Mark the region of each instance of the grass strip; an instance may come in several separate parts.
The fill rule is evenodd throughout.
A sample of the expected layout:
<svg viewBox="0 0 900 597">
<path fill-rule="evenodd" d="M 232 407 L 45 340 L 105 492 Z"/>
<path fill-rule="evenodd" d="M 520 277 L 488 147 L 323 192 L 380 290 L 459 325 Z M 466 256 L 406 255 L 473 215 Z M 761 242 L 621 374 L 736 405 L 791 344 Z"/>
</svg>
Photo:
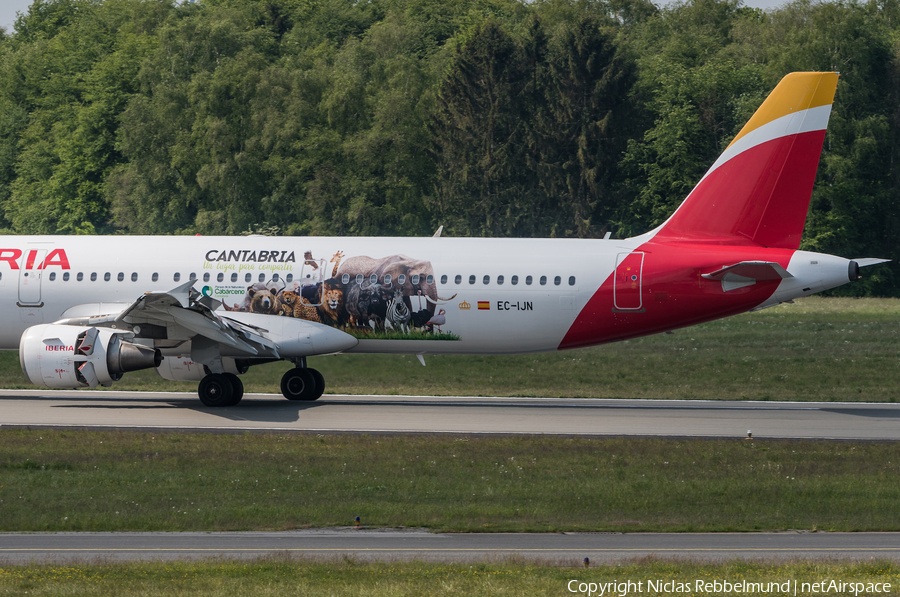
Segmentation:
<svg viewBox="0 0 900 597">
<path fill-rule="evenodd" d="M 502 438 L 267 435 L 229 435 L 166 433 L 0 430 L 0 531 L 175 531 L 270 530 L 349 525 L 357 515 L 367 527 L 421 527 L 446 531 L 746 531 L 792 529 L 843 531 L 900 531 L 896 508 L 899 498 L 900 445 L 811 441 L 704 440 L 529 437 Z"/>
<path fill-rule="evenodd" d="M 899 299 L 849 299 L 812 297 L 798 302 L 657 336 L 586 349 L 533 355 L 503 356 L 426 356 L 427 367 L 422 367 L 413 355 L 342 355 L 310 358 L 310 365 L 324 373 L 330 394 L 386 394 L 743 400 L 854 401 L 896 402 L 900 393 L 900 309 Z M 167 382 L 151 370 L 126 374 L 111 390 L 196 391 L 197 382 Z M 242 377 L 247 392 L 279 392 L 280 375 L 291 366 L 286 362 L 253 367 Z M 21 372 L 16 352 L 0 352 L 0 387 L 29 388 Z"/>
<path fill-rule="evenodd" d="M 889 562 L 848 563 L 795 562 L 780 564 L 732 562 L 721 564 L 649 560 L 587 569 L 512 562 L 490 564 L 372 563 L 364 564 L 350 560 L 327 563 L 271 558 L 249 562 L 227 561 L 77 565 L 0 566 L 0 595 L 36 595 L 127 596 L 209 595 L 324 596 L 365 595 L 375 597 L 416 596 L 553 595 L 575 594 L 580 583 L 614 584 L 621 589 L 624 582 L 641 583 L 640 590 L 626 584 L 623 591 L 606 592 L 613 595 L 708 595 L 736 593 L 706 589 L 713 582 L 777 584 L 796 583 L 798 595 L 849 594 L 872 595 L 897 594 L 900 583 L 900 565 Z M 813 583 L 834 581 L 844 583 L 863 583 L 862 592 L 814 590 Z M 864 590 L 878 582 L 881 590 L 889 582 L 889 593 Z M 762 590 L 737 594 L 795 594 Z"/>
</svg>

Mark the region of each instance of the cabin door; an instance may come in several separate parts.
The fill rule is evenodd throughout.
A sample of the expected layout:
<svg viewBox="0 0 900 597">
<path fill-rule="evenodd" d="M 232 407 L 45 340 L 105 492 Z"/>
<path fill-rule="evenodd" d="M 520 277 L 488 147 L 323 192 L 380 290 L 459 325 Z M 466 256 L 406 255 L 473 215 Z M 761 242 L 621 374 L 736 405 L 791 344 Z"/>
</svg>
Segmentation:
<svg viewBox="0 0 900 597">
<path fill-rule="evenodd" d="M 43 271 L 43 265 L 44 259 L 47 253 L 46 249 L 33 249 L 26 251 L 20 263 L 19 276 L 19 306 L 41 306 L 41 287 Z"/>
<path fill-rule="evenodd" d="M 636 311 L 642 309 L 642 269 L 644 256 L 644 252 L 618 253 L 614 281 L 614 309 L 624 311 Z"/>
</svg>

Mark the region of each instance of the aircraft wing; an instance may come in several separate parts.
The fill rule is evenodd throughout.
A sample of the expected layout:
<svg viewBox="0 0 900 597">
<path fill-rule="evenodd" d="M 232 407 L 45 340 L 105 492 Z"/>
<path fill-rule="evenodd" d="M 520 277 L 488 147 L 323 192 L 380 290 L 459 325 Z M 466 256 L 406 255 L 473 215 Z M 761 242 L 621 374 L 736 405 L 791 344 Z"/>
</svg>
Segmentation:
<svg viewBox="0 0 900 597">
<path fill-rule="evenodd" d="M 198 335 L 226 347 L 230 354 L 238 353 L 251 357 L 280 358 L 288 356 L 305 356 L 338 352 L 351 348 L 359 342 L 349 334 L 325 325 L 305 320 L 250 313 L 232 313 L 219 315 L 216 311 L 222 302 L 195 291 L 192 280 L 171 290 L 147 292 L 129 305 L 112 305 L 117 311 L 94 315 L 102 306 L 84 305 L 71 309 L 64 314 L 70 316 L 55 323 L 70 325 L 84 325 L 125 329 L 135 329 L 137 335 L 146 334 L 147 330 L 155 328 L 166 335 L 148 336 L 187 341 Z"/>
<path fill-rule="evenodd" d="M 214 310 L 220 306 L 221 302 L 198 292 L 193 288 L 194 280 L 189 281 L 169 291 L 161 291 L 147 292 L 118 315 L 115 321 L 133 325 L 147 324 L 164 325 L 175 323 L 194 333 L 244 352 L 251 356 L 259 355 L 259 350 L 246 340 L 250 339 L 241 328 L 231 326 L 215 314 Z"/>
</svg>

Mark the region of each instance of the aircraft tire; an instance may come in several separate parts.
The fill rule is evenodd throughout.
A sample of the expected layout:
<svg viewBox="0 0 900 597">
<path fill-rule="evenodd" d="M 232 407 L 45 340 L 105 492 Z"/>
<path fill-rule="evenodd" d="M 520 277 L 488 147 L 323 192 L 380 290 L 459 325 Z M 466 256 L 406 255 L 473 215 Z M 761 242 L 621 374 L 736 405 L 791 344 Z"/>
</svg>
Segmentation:
<svg viewBox="0 0 900 597">
<path fill-rule="evenodd" d="M 287 371 L 282 378 L 281 383 L 281 389 L 283 396 L 289 400 L 296 401 L 311 401 L 317 398 L 316 394 L 317 386 L 314 376 L 311 374 L 309 369 L 301 368 L 295 368 Z"/>
<path fill-rule="evenodd" d="M 232 373 L 226 373 L 221 374 L 232 384 L 232 396 L 228 406 L 236 406 L 241 400 L 244 393 L 244 387 L 242 382 L 238 376 Z"/>
<path fill-rule="evenodd" d="M 325 390 L 326 385 L 324 377 L 318 370 L 314 369 L 307 369 L 313 377 L 315 382 L 315 390 L 314 397 L 310 400 L 316 400 L 322 396 Z"/>
<path fill-rule="evenodd" d="M 201 381 L 198 388 L 198 393 L 200 400 L 204 406 L 211 407 L 219 407 L 230 406 L 233 399 L 234 387 L 228 378 L 222 374 L 208 374 Z"/>
</svg>

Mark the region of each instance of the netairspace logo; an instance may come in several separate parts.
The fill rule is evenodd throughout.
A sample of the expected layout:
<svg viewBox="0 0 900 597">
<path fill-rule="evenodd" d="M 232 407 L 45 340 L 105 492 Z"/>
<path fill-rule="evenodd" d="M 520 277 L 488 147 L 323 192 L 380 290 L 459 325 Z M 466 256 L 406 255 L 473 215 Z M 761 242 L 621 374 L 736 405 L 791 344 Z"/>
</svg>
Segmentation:
<svg viewBox="0 0 900 597">
<path fill-rule="evenodd" d="M 854 582 L 826 579 L 816 582 L 800 582 L 796 580 L 781 582 L 755 582 L 744 580 L 733 582 L 725 580 L 697 580 L 685 582 L 668 580 L 624 581 L 614 580 L 606 583 L 584 582 L 572 578 L 567 584 L 568 592 L 593 597 L 624 597 L 645 592 L 656 593 L 704 593 L 721 595 L 730 593 L 796 595 L 800 592 L 807 594 L 859 595 L 861 593 L 890 593 L 892 583 Z"/>
</svg>

